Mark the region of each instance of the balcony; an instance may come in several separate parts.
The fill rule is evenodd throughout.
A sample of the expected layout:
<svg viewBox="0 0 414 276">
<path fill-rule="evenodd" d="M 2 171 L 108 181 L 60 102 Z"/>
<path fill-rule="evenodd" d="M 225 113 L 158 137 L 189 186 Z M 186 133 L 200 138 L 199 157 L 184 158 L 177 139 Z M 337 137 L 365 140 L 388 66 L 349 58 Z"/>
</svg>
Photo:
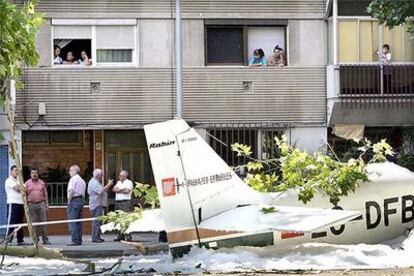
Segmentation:
<svg viewBox="0 0 414 276">
<path fill-rule="evenodd" d="M 373 126 L 382 125 L 402 125 L 414 123 L 414 64 L 392 64 L 388 65 L 374 64 L 342 64 L 337 66 L 328 66 L 327 70 L 328 116 L 330 125 L 342 123 L 362 123 Z"/>
</svg>

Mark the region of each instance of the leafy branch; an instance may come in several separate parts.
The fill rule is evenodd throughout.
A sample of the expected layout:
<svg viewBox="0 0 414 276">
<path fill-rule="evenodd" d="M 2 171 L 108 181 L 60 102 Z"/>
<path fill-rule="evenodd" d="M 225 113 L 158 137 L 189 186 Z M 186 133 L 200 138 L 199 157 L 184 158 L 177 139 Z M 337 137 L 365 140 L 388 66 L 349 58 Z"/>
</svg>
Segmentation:
<svg viewBox="0 0 414 276">
<path fill-rule="evenodd" d="M 142 209 L 139 207 L 135 207 L 133 212 L 127 212 L 120 210 L 113 211 L 108 213 L 107 215 L 101 216 L 98 218 L 104 223 L 112 223 L 114 224 L 114 228 L 119 230 L 119 231 L 123 233 L 127 230 L 131 223 L 142 218 Z"/>
<path fill-rule="evenodd" d="M 249 173 L 245 181 L 254 189 L 261 192 L 269 192 L 284 191 L 288 189 L 294 189 L 298 190 L 298 199 L 305 203 L 309 202 L 313 198 L 318 191 L 329 197 L 330 201 L 333 205 L 337 205 L 342 197 L 354 192 L 360 183 L 368 181 L 366 169 L 367 163 L 374 162 L 381 162 L 386 161 L 386 157 L 393 155 L 391 146 L 384 140 L 374 144 L 365 139 L 363 146 L 359 148 L 360 153 L 359 157 L 343 162 L 328 155 L 320 152 L 312 154 L 294 147 L 288 144 L 286 136 L 282 136 L 282 138 L 275 138 L 276 144 L 281 156 L 279 159 L 272 161 L 273 166 L 280 168 L 276 172 L 268 173 L 262 169 L 265 168 L 260 165 L 260 161 L 249 162 L 247 166 Z M 366 163 L 363 157 L 368 152 L 372 152 L 373 156 L 371 160 Z M 237 149 L 247 149 L 247 147 L 238 144 Z"/>
<path fill-rule="evenodd" d="M 157 192 L 156 187 L 151 185 L 136 182 L 136 184 L 133 190 L 134 196 L 142 199 L 143 204 L 139 206 L 134 208 L 133 212 L 127 212 L 119 210 L 111 212 L 105 215 L 98 218 L 104 223 L 113 223 L 115 229 L 119 229 L 123 233 L 127 230 L 131 223 L 142 218 L 142 212 L 145 206 L 149 205 L 151 209 L 158 208 L 159 206 L 159 200 Z"/>
</svg>

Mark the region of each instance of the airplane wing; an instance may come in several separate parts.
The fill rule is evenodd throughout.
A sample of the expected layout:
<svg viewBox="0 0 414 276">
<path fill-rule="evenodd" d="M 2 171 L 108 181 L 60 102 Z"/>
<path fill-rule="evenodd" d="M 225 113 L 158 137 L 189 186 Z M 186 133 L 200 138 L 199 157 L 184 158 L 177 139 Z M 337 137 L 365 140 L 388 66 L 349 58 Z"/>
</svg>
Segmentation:
<svg viewBox="0 0 414 276">
<path fill-rule="evenodd" d="M 304 233 L 305 232 L 311 232 L 320 228 L 330 226 L 343 224 L 343 223 L 361 215 L 358 211 L 337 210 L 313 208 L 282 206 L 264 206 L 250 205 L 229 210 L 201 222 L 199 226 L 200 228 L 229 231 L 233 231 L 254 232 L 270 230 L 277 231 L 288 231 Z M 274 207 L 274 212 L 268 213 L 262 211 L 263 206 L 267 208 Z"/>
</svg>

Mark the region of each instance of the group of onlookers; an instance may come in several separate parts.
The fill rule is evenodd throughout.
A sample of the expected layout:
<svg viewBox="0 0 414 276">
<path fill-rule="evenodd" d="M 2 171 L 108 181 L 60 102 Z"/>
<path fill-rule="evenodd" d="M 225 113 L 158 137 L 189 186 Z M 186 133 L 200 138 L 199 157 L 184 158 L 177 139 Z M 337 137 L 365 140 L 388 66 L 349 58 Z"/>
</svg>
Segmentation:
<svg viewBox="0 0 414 276">
<path fill-rule="evenodd" d="M 85 50 L 81 50 L 80 53 L 80 58 L 76 59 L 74 54 L 71 50 L 66 53 L 66 58 L 67 59 L 63 60 L 60 55 L 61 53 L 61 49 L 58 45 L 54 45 L 54 59 L 53 61 L 54 65 L 58 65 L 62 64 L 67 65 L 81 65 L 88 66 L 92 65 L 92 60 L 87 54 Z"/>
<path fill-rule="evenodd" d="M 253 55 L 251 59 L 249 61 L 249 66 L 255 67 L 266 66 L 272 66 L 283 67 L 287 65 L 286 60 L 285 53 L 283 49 L 278 45 L 276 45 L 273 50 L 273 54 L 267 59 L 266 59 L 264 51 L 260 48 L 253 51 Z"/>
<path fill-rule="evenodd" d="M 69 229 L 71 237 L 71 242 L 66 245 L 71 246 L 82 245 L 83 222 L 82 224 L 85 194 L 87 192 L 89 196 L 89 206 L 91 217 L 95 218 L 103 215 L 105 206 L 107 205 L 107 193 L 113 185 L 113 180 L 110 179 L 106 185 L 102 185 L 103 173 L 101 169 L 95 169 L 92 177 L 87 185 L 80 175 L 80 169 L 78 165 L 72 165 L 69 170 L 70 179 L 68 183 L 67 192 L 67 219 L 73 221 L 69 223 Z M 47 187 L 45 182 L 39 178 L 39 174 L 37 168 L 32 168 L 30 178 L 24 185 L 30 212 L 32 222 L 43 222 L 47 221 L 47 212 L 49 207 Z M 10 169 L 10 174 L 5 183 L 5 187 L 7 199 L 7 225 L 10 225 L 23 223 L 24 213 L 23 200 L 17 178 L 17 168 L 13 165 Z M 115 194 L 115 209 L 127 212 L 131 211 L 131 204 L 133 184 L 128 178 L 128 172 L 124 170 L 119 173 L 119 180 L 112 190 Z M 94 220 L 92 223 L 92 242 L 101 243 L 105 241 L 101 238 L 101 220 Z M 47 225 L 34 226 L 37 239 L 42 238 L 43 244 L 50 244 L 47 233 Z M 17 232 L 17 245 L 26 245 L 22 227 Z M 131 240 L 131 236 L 119 233 L 114 241 L 127 240 Z M 6 232 L 9 237 L 7 243 L 12 243 L 14 227 L 9 227 Z"/>
</svg>

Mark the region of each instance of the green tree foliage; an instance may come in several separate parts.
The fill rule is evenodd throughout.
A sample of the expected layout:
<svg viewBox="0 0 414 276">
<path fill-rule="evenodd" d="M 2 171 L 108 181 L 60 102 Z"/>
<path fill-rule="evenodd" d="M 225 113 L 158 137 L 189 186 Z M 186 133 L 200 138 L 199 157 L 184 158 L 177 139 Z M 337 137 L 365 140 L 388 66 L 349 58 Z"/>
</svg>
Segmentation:
<svg viewBox="0 0 414 276">
<path fill-rule="evenodd" d="M 0 74 L 0 79 L 6 80 L 9 79 L 18 80 L 22 73 L 22 66 L 26 65 L 33 66 L 37 64 L 39 56 L 36 51 L 36 34 L 43 21 L 42 14 L 35 11 L 35 1 L 29 1 L 20 9 L 17 8 L 7 0 L 0 0 Z"/>
<path fill-rule="evenodd" d="M 360 154 L 357 158 L 343 162 L 328 155 L 320 152 L 312 154 L 289 145 L 285 135 L 281 139 L 275 138 L 277 146 L 280 152 L 281 156 L 277 161 L 273 160 L 272 163 L 280 167 L 279 174 L 274 172 L 270 173 L 258 170 L 258 164 L 264 161 L 254 161 L 255 165 L 251 164 L 247 166 L 249 173 L 245 181 L 254 189 L 261 192 L 268 192 L 283 191 L 289 189 L 294 189 L 298 190 L 298 199 L 305 203 L 309 202 L 315 195 L 318 192 L 329 197 L 330 201 L 333 205 L 337 205 L 341 197 L 346 196 L 355 191 L 360 183 L 368 181 L 366 169 L 367 164 L 364 160 L 364 155 L 369 151 L 373 152 L 373 158 L 368 162 L 382 162 L 386 160 L 386 156 L 394 155 L 390 146 L 384 139 L 373 145 L 367 140 L 364 141 L 364 145 L 359 148 Z M 236 148 L 243 148 L 243 145 Z"/>
<path fill-rule="evenodd" d="M 39 56 L 36 51 L 36 34 L 42 23 L 42 14 L 35 12 L 35 1 L 29 1 L 24 4 L 22 8 L 18 8 L 13 4 L 6 0 L 0 0 L 0 74 L 1 86 L 0 105 L 3 105 L 5 99 L 5 104 L 9 128 L 10 137 L 9 142 L 10 148 L 10 152 L 16 162 L 18 173 L 18 181 L 24 205 L 24 211 L 28 227 L 28 231 L 34 243 L 36 254 L 39 254 L 39 246 L 35 235 L 34 234 L 27 202 L 22 173 L 23 174 L 16 140 L 14 120 L 14 116 L 11 104 L 11 87 L 12 81 L 15 81 L 17 88 L 21 87 L 20 78 L 22 74 L 22 66 L 33 66 L 37 64 Z"/>
<path fill-rule="evenodd" d="M 159 207 L 159 200 L 156 187 L 152 185 L 140 183 L 136 182 L 136 185 L 133 191 L 135 197 L 142 198 L 144 206 L 148 205 L 153 209 Z"/>
<path fill-rule="evenodd" d="M 126 212 L 119 210 L 111 212 L 99 218 L 103 223 L 113 223 L 115 228 L 119 230 L 124 233 L 128 228 L 132 222 L 139 220 L 142 216 L 142 211 L 145 206 L 150 206 L 151 209 L 158 208 L 159 206 L 159 200 L 156 188 L 155 186 L 136 182 L 136 184 L 133 190 L 134 196 L 140 198 L 143 204 L 138 207 L 135 207 L 133 212 Z"/>
<path fill-rule="evenodd" d="M 414 36 L 414 23 L 413 19 L 414 13 L 414 0 L 372 0 L 368 8 L 368 12 L 375 18 L 379 20 L 380 24 L 385 24 L 387 27 L 392 28 L 404 24 L 406 25 L 409 32 Z"/>
<path fill-rule="evenodd" d="M 141 219 L 142 215 L 142 209 L 139 207 L 135 207 L 133 212 L 127 212 L 120 210 L 118 210 L 110 212 L 106 215 L 99 217 L 99 221 L 100 220 L 104 223 L 112 223 L 114 224 L 114 228 L 119 230 L 119 231 L 123 233 L 127 230 L 131 223 L 140 219 Z"/>
</svg>

